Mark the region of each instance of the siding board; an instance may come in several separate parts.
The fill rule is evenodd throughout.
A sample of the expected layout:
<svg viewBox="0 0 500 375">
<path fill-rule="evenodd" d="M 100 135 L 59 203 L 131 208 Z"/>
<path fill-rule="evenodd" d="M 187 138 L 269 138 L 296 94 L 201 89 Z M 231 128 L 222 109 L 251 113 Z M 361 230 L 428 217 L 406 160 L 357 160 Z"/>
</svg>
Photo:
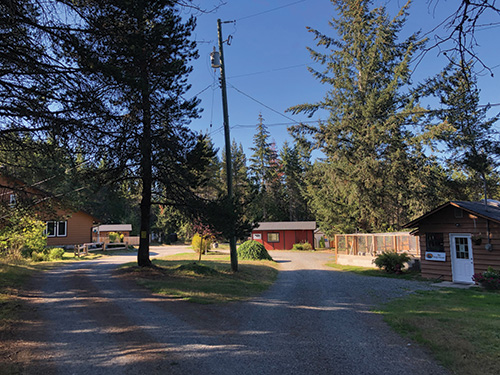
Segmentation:
<svg viewBox="0 0 500 375">
<path fill-rule="evenodd" d="M 455 217 L 455 207 L 448 206 L 419 222 L 419 237 L 421 249 L 421 260 L 422 276 L 428 278 L 436 278 L 440 277 L 445 280 L 452 281 L 452 274 L 449 233 L 477 235 L 482 237 L 482 242 L 480 246 L 473 243 L 472 248 L 474 267 L 474 273 L 485 271 L 490 266 L 500 270 L 500 224 L 491 221 L 489 222 L 490 236 L 490 242 L 494 250 L 490 252 L 484 248 L 488 241 L 487 235 L 488 231 L 488 224 L 486 219 L 474 215 L 463 211 L 463 218 Z M 443 240 L 446 257 L 446 262 L 430 261 L 425 260 L 426 244 L 426 233 L 443 233 Z"/>
</svg>

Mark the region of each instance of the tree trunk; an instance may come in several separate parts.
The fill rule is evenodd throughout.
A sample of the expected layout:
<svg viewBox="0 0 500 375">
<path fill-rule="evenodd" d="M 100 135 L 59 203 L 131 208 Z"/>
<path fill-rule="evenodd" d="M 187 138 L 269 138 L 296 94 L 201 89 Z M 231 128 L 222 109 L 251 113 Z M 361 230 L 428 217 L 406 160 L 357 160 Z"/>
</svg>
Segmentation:
<svg viewBox="0 0 500 375">
<path fill-rule="evenodd" d="M 202 253 L 203 249 L 203 236 L 201 236 L 200 239 L 199 257 L 198 263 L 199 262 L 201 262 Z"/>
<path fill-rule="evenodd" d="M 147 63 L 142 63 L 142 86 L 143 132 L 141 142 L 141 167 L 142 191 L 142 197 L 140 207 L 141 216 L 140 225 L 140 240 L 138 254 L 138 266 L 143 267 L 151 267 L 152 263 L 149 257 L 150 224 L 151 208 L 152 182 L 152 159 L 151 132 L 151 105 L 149 95 L 149 88 L 147 68 Z"/>
</svg>

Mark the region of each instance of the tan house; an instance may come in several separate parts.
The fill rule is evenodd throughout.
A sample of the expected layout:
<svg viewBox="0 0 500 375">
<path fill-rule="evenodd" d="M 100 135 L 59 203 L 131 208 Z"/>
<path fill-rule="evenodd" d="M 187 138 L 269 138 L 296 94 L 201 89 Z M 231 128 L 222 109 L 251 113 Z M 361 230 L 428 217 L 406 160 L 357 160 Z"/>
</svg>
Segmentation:
<svg viewBox="0 0 500 375">
<path fill-rule="evenodd" d="M 130 237 L 130 233 L 132 230 L 132 224 L 100 224 L 102 225 L 95 226 L 92 231 L 92 242 L 109 242 L 109 233 L 114 232 L 124 236 L 124 242 L 128 242 L 128 238 Z"/>
<path fill-rule="evenodd" d="M 63 246 L 87 243 L 92 242 L 92 227 L 98 223 L 98 219 L 83 211 L 75 211 L 65 208 L 61 202 L 50 194 L 34 186 L 29 186 L 17 179 L 0 175 L 0 200 L 3 204 L 7 213 L 14 206 L 22 202 L 27 205 L 33 207 L 36 214 L 41 220 L 46 222 L 47 245 L 52 246 Z"/>
<path fill-rule="evenodd" d="M 421 252 L 421 268 L 423 277 L 451 281 L 458 283 L 473 283 L 472 276 L 476 273 L 485 271 L 489 266 L 500 270 L 500 201 L 487 200 L 487 205 L 483 202 L 451 201 L 406 224 L 405 228 L 418 228 L 412 232 L 419 237 Z"/>
</svg>

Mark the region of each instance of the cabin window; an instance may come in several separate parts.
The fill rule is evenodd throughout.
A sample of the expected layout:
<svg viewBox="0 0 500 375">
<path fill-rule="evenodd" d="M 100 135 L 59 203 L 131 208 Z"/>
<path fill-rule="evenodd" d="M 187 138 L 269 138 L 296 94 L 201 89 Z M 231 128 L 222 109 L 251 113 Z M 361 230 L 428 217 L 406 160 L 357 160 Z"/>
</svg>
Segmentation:
<svg viewBox="0 0 500 375">
<path fill-rule="evenodd" d="M 67 221 L 48 221 L 46 224 L 46 228 L 45 232 L 48 238 L 49 237 L 66 237 L 67 235 Z"/>
<path fill-rule="evenodd" d="M 267 235 L 267 239 L 269 243 L 274 242 L 279 242 L 280 240 L 279 236 L 279 232 L 269 232 Z"/>
<path fill-rule="evenodd" d="M 431 252 L 444 252 L 444 237 L 443 233 L 426 233 L 426 251 Z"/>
<path fill-rule="evenodd" d="M 16 195 L 17 194 L 10 194 L 9 201 L 9 205 L 12 206 L 10 207 L 15 206 L 17 200 Z"/>
</svg>

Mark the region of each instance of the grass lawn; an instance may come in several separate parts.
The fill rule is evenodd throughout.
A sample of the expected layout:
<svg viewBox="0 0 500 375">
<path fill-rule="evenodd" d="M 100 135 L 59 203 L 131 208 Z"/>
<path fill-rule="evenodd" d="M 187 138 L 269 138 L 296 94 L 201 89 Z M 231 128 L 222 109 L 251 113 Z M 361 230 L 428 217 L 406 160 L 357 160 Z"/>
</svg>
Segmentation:
<svg viewBox="0 0 500 375">
<path fill-rule="evenodd" d="M 377 312 L 384 315 L 384 320 L 402 335 L 410 338 L 430 349 L 436 359 L 455 374 L 466 375 L 475 375 L 498 374 L 500 367 L 500 291 L 487 291 L 477 287 L 469 289 L 461 289 L 445 288 L 434 291 L 420 291 L 408 297 L 401 299 L 397 299 L 381 307 Z M 360 275 L 399 278 L 414 280 L 428 280 L 420 277 L 419 273 L 413 272 L 405 272 L 399 275 L 389 274 L 382 270 L 362 267 L 338 265 L 332 262 L 327 265 L 341 271 L 352 272 Z"/>
<path fill-rule="evenodd" d="M 0 262 L 0 329 L 2 329 L 16 321 L 18 317 L 21 305 L 17 297 L 20 289 L 25 285 L 33 273 L 37 271 L 37 267 L 32 262 L 19 262 L 15 264 Z"/>
<path fill-rule="evenodd" d="M 426 281 L 430 281 L 429 279 L 425 279 L 421 277 L 419 272 L 405 270 L 400 274 L 389 273 L 383 270 L 376 268 L 372 268 L 357 266 L 341 265 L 334 262 L 328 262 L 326 265 L 340 271 L 345 271 L 354 273 L 365 276 L 385 277 L 390 278 L 396 278 L 410 280 Z"/>
<path fill-rule="evenodd" d="M 120 270 L 121 274 L 135 279 L 137 283 L 149 289 L 153 292 L 174 298 L 180 298 L 190 302 L 206 304 L 244 300 L 257 295 L 268 288 L 275 280 L 277 276 L 277 264 L 271 261 L 239 261 L 239 270 L 236 274 L 231 271 L 229 255 L 210 252 L 208 255 L 203 255 L 201 263 L 197 263 L 198 254 L 179 254 L 153 260 L 155 268 L 140 268 L 130 264 L 126 265 Z"/>
<path fill-rule="evenodd" d="M 429 348 L 440 362 L 455 374 L 474 375 L 498 374 L 500 367 L 500 292 L 492 292 L 474 288 L 467 290 L 446 288 L 435 291 L 422 291 L 403 299 L 393 301 L 383 306 L 379 313 L 383 314 L 386 321 L 398 332 L 403 335 L 411 338 Z"/>
</svg>

